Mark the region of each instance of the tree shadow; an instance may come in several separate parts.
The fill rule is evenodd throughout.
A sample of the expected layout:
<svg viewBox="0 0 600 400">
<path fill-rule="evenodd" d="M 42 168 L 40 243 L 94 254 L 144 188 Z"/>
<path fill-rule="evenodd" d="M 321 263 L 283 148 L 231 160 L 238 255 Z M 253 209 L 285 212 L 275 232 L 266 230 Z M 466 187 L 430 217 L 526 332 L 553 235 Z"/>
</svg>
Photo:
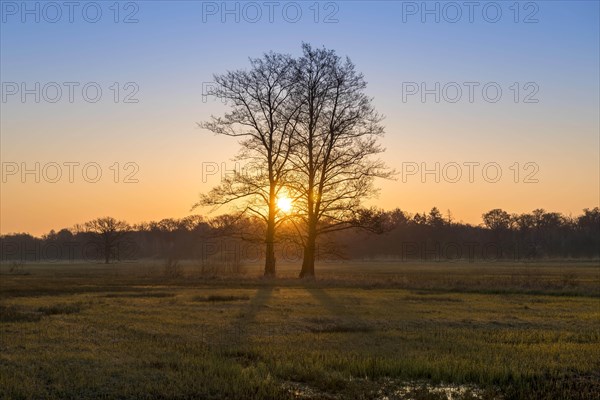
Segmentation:
<svg viewBox="0 0 600 400">
<path fill-rule="evenodd" d="M 331 296 L 331 295 L 321 288 L 315 287 L 307 288 L 305 290 L 327 309 L 330 314 L 337 315 L 342 315 L 346 313 L 346 308 Z"/>
<path fill-rule="evenodd" d="M 317 325 L 313 327 L 314 331 L 323 333 L 332 332 L 367 332 L 373 330 L 372 326 L 361 318 L 354 312 L 330 295 L 327 291 L 317 287 L 305 288 L 308 293 L 318 301 L 328 312 L 332 318 L 328 319 L 314 321 Z"/>
<path fill-rule="evenodd" d="M 256 333 L 254 329 L 258 315 L 262 309 L 264 309 L 268 302 L 272 297 L 274 289 L 272 285 L 266 285 L 259 287 L 254 295 L 246 306 L 240 308 L 239 312 L 229 324 L 222 324 L 218 332 L 217 337 L 213 338 L 213 343 L 218 349 L 227 351 L 249 344 L 253 341 L 253 334 L 263 334 L 261 326 Z"/>
</svg>

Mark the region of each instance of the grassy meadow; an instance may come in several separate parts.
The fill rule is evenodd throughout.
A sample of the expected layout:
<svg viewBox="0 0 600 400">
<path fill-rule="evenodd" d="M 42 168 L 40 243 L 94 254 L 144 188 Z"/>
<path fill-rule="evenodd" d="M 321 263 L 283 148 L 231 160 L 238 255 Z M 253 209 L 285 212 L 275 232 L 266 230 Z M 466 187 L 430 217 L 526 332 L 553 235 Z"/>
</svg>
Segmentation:
<svg viewBox="0 0 600 400">
<path fill-rule="evenodd" d="M 91 263 L 27 264 L 16 270 L 4 264 L 0 270 L 0 399 L 553 399 L 598 399 L 600 395 L 600 268 L 597 262 L 483 263 L 388 262 L 324 263 L 317 267 L 318 281 L 295 280 L 298 266 L 282 265 L 278 280 L 262 279 L 260 265 L 250 265 L 238 274 L 201 275 L 193 264 L 184 265 L 177 275 L 166 275 L 160 262 L 137 262 L 105 265 Z"/>
</svg>

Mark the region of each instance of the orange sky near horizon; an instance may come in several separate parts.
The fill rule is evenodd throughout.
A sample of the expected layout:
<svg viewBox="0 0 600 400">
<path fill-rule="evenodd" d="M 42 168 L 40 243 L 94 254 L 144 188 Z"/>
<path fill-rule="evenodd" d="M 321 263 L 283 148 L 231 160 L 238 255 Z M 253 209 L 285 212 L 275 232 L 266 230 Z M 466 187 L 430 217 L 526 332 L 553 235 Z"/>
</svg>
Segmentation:
<svg viewBox="0 0 600 400">
<path fill-rule="evenodd" d="M 236 169 L 233 158 L 238 147 L 234 138 L 215 136 L 190 124 L 179 126 L 179 134 L 165 135 L 166 127 L 146 125 L 140 128 L 156 139 L 142 145 L 126 138 L 124 132 L 114 132 L 115 138 L 122 134 L 124 138 L 114 147 L 99 141 L 74 155 L 66 152 L 61 158 L 50 158 L 45 155 L 50 147 L 69 149 L 68 143 L 61 143 L 41 137 L 40 143 L 21 157 L 2 154 L 4 181 L 0 195 L 1 234 L 24 232 L 40 235 L 106 215 L 136 223 L 167 218 L 180 218 L 196 213 L 207 215 L 210 209 L 190 210 L 200 194 L 219 183 L 222 169 Z M 503 156 L 482 155 L 481 147 L 490 143 L 463 145 L 449 134 L 446 140 L 430 141 L 435 128 L 427 123 L 419 126 L 385 127 L 388 133 L 382 142 L 387 149 L 382 158 L 399 173 L 394 181 L 378 181 L 379 196 L 364 203 L 386 209 L 398 208 L 411 213 L 428 211 L 435 206 L 445 214 L 450 210 L 454 220 L 475 224 L 481 223 L 481 214 L 493 208 L 501 208 L 514 213 L 529 212 L 537 208 L 577 215 L 584 209 L 598 206 L 599 181 L 598 156 L 592 144 L 571 154 L 555 141 L 537 145 L 535 151 L 527 147 L 526 138 L 519 148 L 512 149 L 511 144 L 500 141 L 494 144 L 495 153 Z M 414 131 L 414 138 L 408 147 L 392 133 Z M 33 171 L 21 176 L 22 162 L 29 170 L 35 170 L 35 162 L 39 163 L 39 183 L 35 183 L 36 175 Z M 84 134 L 94 138 L 103 127 L 87 127 Z M 207 216 L 214 216 L 228 211 L 227 206 Z M 62 176 L 56 181 L 56 163 L 60 166 Z M 43 129 L 35 122 L 29 122 L 30 129 Z M 95 177 L 99 168 L 102 174 L 100 178 Z M 15 162 L 19 171 L 12 171 Z M 69 171 L 73 181 L 69 183 Z"/>
</svg>

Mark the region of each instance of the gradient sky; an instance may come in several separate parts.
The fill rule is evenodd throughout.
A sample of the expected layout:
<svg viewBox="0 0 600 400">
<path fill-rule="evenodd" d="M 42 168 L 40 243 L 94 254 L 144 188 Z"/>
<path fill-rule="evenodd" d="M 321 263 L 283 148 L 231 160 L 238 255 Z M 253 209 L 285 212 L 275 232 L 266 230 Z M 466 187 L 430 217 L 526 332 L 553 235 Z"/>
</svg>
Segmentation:
<svg viewBox="0 0 600 400">
<path fill-rule="evenodd" d="M 495 207 L 518 213 L 540 208 L 574 215 L 600 204 L 599 115 L 599 1 L 547 1 L 519 3 L 519 23 L 515 23 L 514 2 L 477 2 L 472 21 L 463 5 L 461 19 L 452 24 L 456 11 L 446 2 L 427 2 L 429 8 L 440 7 L 440 23 L 434 15 L 408 14 L 423 2 L 379 1 L 317 2 L 320 13 L 315 23 L 315 1 L 298 2 L 303 16 L 293 24 L 295 5 L 278 1 L 270 23 L 267 2 L 253 2 L 262 9 L 262 17 L 253 24 L 254 9 L 243 2 L 226 2 L 231 9 L 238 8 L 239 23 L 233 14 L 221 15 L 222 2 L 180 1 L 135 1 L 137 24 L 121 22 L 135 7 L 122 1 L 117 24 L 111 2 L 97 2 L 103 14 L 97 23 L 86 22 L 81 11 L 88 2 L 80 2 L 70 23 L 67 8 L 57 23 L 48 22 L 56 15 L 53 9 L 40 10 L 40 23 L 28 14 L 22 23 L 19 2 L 2 1 L 1 48 L 1 78 L 4 98 L 1 104 L 1 155 L 4 173 L 9 165 L 46 166 L 53 162 L 62 165 L 63 176 L 56 184 L 29 174 L 23 183 L 20 174 L 5 176 L 0 196 L 0 233 L 27 232 L 38 235 L 105 215 L 136 222 L 189 215 L 198 194 L 219 183 L 218 175 L 202 179 L 202 163 L 226 163 L 231 170 L 238 147 L 234 138 L 217 137 L 196 127 L 196 122 L 226 111 L 221 102 L 202 98 L 203 85 L 212 81 L 212 74 L 248 66 L 247 58 L 271 50 L 298 55 L 302 41 L 330 48 L 350 57 L 369 82 L 368 90 L 379 112 L 386 116 L 385 161 L 401 173 L 406 163 L 425 163 L 429 169 L 452 162 L 462 165 L 463 178 L 455 183 L 428 174 L 424 183 L 419 174 L 380 183 L 381 194 L 368 204 L 420 213 L 436 206 L 445 213 L 449 208 L 455 220 L 478 224 L 483 213 Z M 406 82 L 434 84 L 480 82 L 472 104 L 465 86 L 460 102 L 436 101 L 430 94 L 423 103 L 418 94 L 402 100 Z M 6 94 L 10 82 L 33 84 L 81 82 L 70 104 L 65 86 L 61 100 L 55 103 Z M 127 91 L 122 86 L 127 82 L 136 82 L 138 103 L 115 103 L 110 88 L 115 81 L 121 84 L 120 101 Z M 80 86 L 95 81 L 104 90 L 97 104 L 84 101 Z M 84 181 L 80 166 L 93 162 L 101 166 L 103 175 L 97 184 Z M 480 87 L 494 81 L 503 89 L 502 97 L 496 104 L 484 100 Z M 481 168 L 485 163 L 498 163 L 503 177 L 495 183 L 485 181 Z M 123 183 L 125 162 L 136 163 L 138 183 Z M 536 163 L 538 183 L 524 183 L 526 163 Z M 79 162 L 72 184 L 68 179 L 66 162 Z M 472 182 L 468 182 L 466 162 L 479 162 Z M 537 103 L 522 102 L 533 86 L 538 88 Z M 520 102 L 514 103 L 511 85 L 520 82 Z M 121 167 L 120 183 L 114 183 L 113 163 Z M 516 184 L 512 166 L 517 161 L 522 168 Z M 337 22 L 324 23 L 324 18 L 334 10 Z M 497 4 L 502 12 L 498 22 L 492 24 Z M 94 8 L 88 5 L 88 18 L 94 18 Z M 533 13 L 534 24 L 522 22 Z M 535 83 L 525 91 L 525 83 Z"/>
</svg>

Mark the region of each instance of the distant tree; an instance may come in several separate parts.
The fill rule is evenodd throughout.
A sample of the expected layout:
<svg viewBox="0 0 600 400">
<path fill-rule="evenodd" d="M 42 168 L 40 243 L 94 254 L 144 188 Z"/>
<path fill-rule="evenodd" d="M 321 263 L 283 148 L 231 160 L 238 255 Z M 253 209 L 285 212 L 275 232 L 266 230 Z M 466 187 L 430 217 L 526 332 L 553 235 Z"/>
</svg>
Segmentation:
<svg viewBox="0 0 600 400">
<path fill-rule="evenodd" d="M 186 231 L 191 231 L 199 229 L 205 222 L 203 217 L 200 215 L 190 215 L 180 220 L 179 224 L 181 229 L 188 230 Z"/>
<path fill-rule="evenodd" d="M 413 222 L 417 225 L 426 225 L 427 223 L 427 216 L 425 212 L 422 213 L 424 214 L 416 213 L 413 217 Z"/>
<path fill-rule="evenodd" d="M 497 231 L 508 230 L 511 225 L 511 216 L 505 211 L 501 209 L 494 209 L 482 215 L 484 225 L 488 228 L 492 230 Z"/>
<path fill-rule="evenodd" d="M 448 225 L 452 225 L 454 220 L 453 214 L 452 213 L 450 209 L 447 209 L 447 216 L 446 221 Z"/>
<path fill-rule="evenodd" d="M 443 217 L 441 213 L 437 207 L 433 207 L 430 211 L 427 217 L 427 224 L 433 227 L 438 228 L 444 226 L 446 222 Z"/>
<path fill-rule="evenodd" d="M 57 240 L 65 242 L 73 240 L 73 234 L 70 229 L 63 228 L 56 234 L 56 238 Z"/>
<path fill-rule="evenodd" d="M 49 233 L 42 235 L 42 240 L 51 241 L 55 241 L 57 238 L 57 234 L 55 230 L 53 229 L 51 229 Z"/>
<path fill-rule="evenodd" d="M 536 220 L 534 216 L 531 214 L 526 213 L 522 214 L 519 214 L 514 216 L 515 223 L 517 228 L 521 231 L 530 231 L 535 229 L 536 227 Z"/>
<path fill-rule="evenodd" d="M 111 256 L 118 248 L 124 237 L 130 231 L 130 226 L 124 221 L 120 221 L 110 217 L 103 217 L 85 223 L 83 227 L 85 231 L 93 236 L 101 246 L 102 251 L 104 255 L 105 263 L 108 264 Z"/>
<path fill-rule="evenodd" d="M 586 232 L 598 235 L 600 232 L 600 207 L 596 207 L 592 209 L 585 208 L 583 211 L 585 213 L 577 218 L 577 224 L 580 229 Z"/>
<path fill-rule="evenodd" d="M 395 227 L 407 225 L 409 223 L 410 219 L 409 215 L 400 209 L 398 208 L 397 208 L 387 213 L 388 214 L 389 222 L 390 225 L 395 228 Z"/>
<path fill-rule="evenodd" d="M 592 209 L 583 209 L 584 214 L 576 218 L 576 232 L 580 237 L 579 242 L 582 250 L 589 256 L 597 257 L 600 256 L 600 208 L 596 207 Z"/>
<path fill-rule="evenodd" d="M 548 230 L 554 230 L 559 229 L 565 226 L 567 220 L 561 213 L 553 212 L 545 213 L 541 216 L 541 218 L 539 222 L 539 226 L 543 229 Z"/>
<path fill-rule="evenodd" d="M 542 227 L 545 211 L 544 209 L 534 209 L 531 214 L 533 225 L 536 229 L 540 229 Z"/>
</svg>

